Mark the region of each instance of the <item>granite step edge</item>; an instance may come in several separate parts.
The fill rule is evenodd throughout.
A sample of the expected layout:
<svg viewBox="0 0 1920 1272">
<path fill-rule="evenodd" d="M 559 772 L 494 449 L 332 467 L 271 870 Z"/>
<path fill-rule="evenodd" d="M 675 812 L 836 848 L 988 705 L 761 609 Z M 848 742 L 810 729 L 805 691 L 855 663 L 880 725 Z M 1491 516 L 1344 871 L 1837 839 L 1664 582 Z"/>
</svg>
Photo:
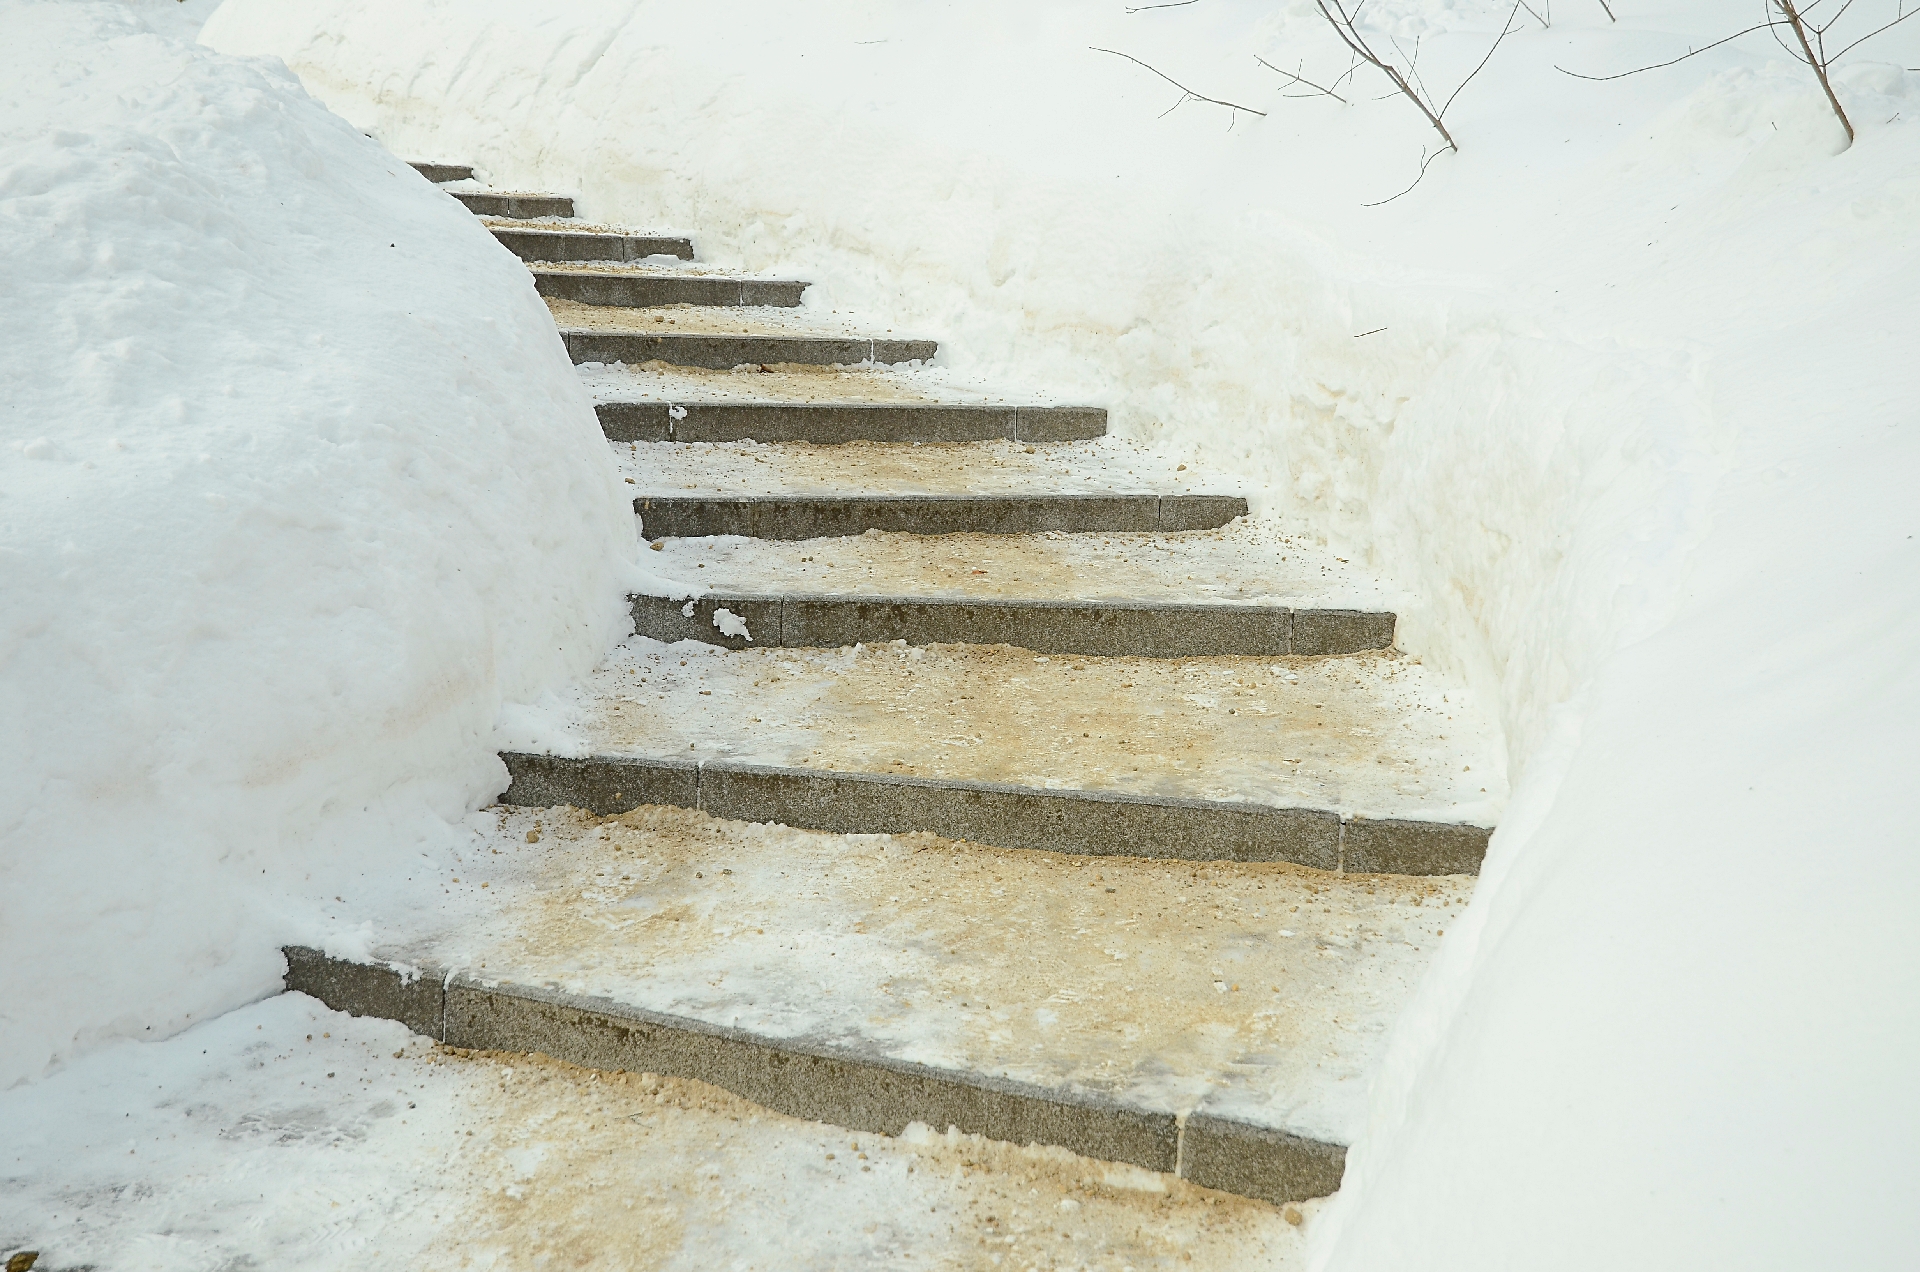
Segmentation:
<svg viewBox="0 0 1920 1272">
<path fill-rule="evenodd" d="M 1276 1203 L 1304 1200 L 1337 1191 L 1344 1170 L 1345 1146 L 1200 1112 L 1183 1115 L 1076 1090 L 1044 1087 L 987 1073 L 924 1066 L 851 1045 L 764 1037 L 745 1030 L 550 988 L 491 981 L 429 965 L 341 959 L 308 947 L 288 946 L 284 986 L 351 1015 L 393 1020 L 453 1048 L 545 1054 L 569 1063 L 610 1071 L 647 1072 L 708 1082 L 782 1114 L 897 1137 L 913 1122 L 1019 1144 L 1047 1144 L 1085 1156 L 1180 1176 L 1196 1184 Z"/>
</svg>

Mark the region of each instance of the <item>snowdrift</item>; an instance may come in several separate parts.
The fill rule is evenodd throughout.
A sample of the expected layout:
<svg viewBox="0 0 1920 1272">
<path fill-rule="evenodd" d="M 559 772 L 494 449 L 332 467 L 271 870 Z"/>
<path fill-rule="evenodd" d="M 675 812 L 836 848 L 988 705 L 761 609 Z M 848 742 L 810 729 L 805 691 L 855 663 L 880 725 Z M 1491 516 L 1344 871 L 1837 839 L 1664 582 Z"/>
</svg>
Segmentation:
<svg viewBox="0 0 1920 1272">
<path fill-rule="evenodd" d="M 447 824 L 505 785 L 489 741 L 502 704 L 527 701 L 590 667 L 624 632 L 621 597 L 634 546 L 632 520 L 592 412 L 526 274 L 461 207 L 314 100 L 275 62 L 228 57 L 151 32 L 124 5 L 6 2 L 0 14 L 0 639 L 0 1085 L 28 1078 L 110 1036 L 158 1037 L 277 988 L 282 940 L 354 940 L 341 897 L 407 894 L 454 835 Z"/>
</svg>

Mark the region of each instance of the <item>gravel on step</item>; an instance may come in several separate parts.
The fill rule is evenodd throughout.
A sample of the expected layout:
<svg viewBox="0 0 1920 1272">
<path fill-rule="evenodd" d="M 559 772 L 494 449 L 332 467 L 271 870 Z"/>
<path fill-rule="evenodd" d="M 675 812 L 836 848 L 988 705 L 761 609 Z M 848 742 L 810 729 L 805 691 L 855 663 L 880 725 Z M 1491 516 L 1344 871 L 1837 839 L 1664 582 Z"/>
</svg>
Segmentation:
<svg viewBox="0 0 1920 1272">
<path fill-rule="evenodd" d="M 1038 656 L 1003 646 L 858 646 L 848 649 L 720 649 L 686 640 L 672 645 L 634 637 L 545 714 L 526 712 L 498 739 L 502 750 L 735 762 L 785 767 L 1330 810 L 1348 815 L 1493 825 L 1506 794 L 1495 727 L 1468 694 L 1406 657 L 1377 652 L 1330 658 L 1094 658 Z"/>
<path fill-rule="evenodd" d="M 990 1076 L 1182 1114 L 1194 1109 L 1333 1143 L 1349 1143 L 1363 1125 L 1365 1084 L 1389 1024 L 1469 889 L 1468 879 L 1332 875 L 1280 864 L 1184 863 L 1078 858 L 960 844 L 930 835 L 842 836 L 712 819 L 691 809 L 646 808 L 604 819 L 571 809 L 493 810 L 455 889 L 469 916 L 406 951 L 408 960 L 464 972 L 486 982 L 541 986 L 785 1040 L 810 1040 L 935 1068 Z"/>
</svg>

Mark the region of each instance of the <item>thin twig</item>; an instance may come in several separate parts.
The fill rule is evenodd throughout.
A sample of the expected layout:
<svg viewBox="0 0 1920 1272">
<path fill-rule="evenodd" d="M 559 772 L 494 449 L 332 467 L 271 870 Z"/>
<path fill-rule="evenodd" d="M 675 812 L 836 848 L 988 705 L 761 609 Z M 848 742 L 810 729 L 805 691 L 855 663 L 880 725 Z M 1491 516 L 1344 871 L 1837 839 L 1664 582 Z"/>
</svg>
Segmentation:
<svg viewBox="0 0 1920 1272">
<path fill-rule="evenodd" d="M 1598 0 L 1601 6 L 1611 21 L 1617 23 L 1617 18 L 1610 7 L 1606 0 Z"/>
<path fill-rule="evenodd" d="M 1095 46 L 1089 46 L 1091 51 L 1097 51 L 1121 57 L 1147 70 L 1181 90 L 1183 96 L 1167 113 L 1190 99 L 1222 106 L 1234 111 L 1245 111 L 1253 115 L 1265 117 L 1265 112 L 1227 101 L 1206 96 L 1190 89 L 1146 63 L 1125 53 Z"/>
<path fill-rule="evenodd" d="M 1516 2 L 1516 7 L 1511 13 L 1502 31 L 1481 61 L 1453 92 L 1439 112 L 1443 116 L 1463 89 L 1472 81 L 1489 62 L 1506 37 L 1512 33 L 1519 6 Z"/>
<path fill-rule="evenodd" d="M 1130 7 L 1125 9 L 1126 14 L 1132 14 L 1144 11 L 1177 7 L 1181 7 L 1199 2 L 1197 0 L 1173 0 L 1173 2 Z"/>
<path fill-rule="evenodd" d="M 1915 10 L 1904 13 L 1882 26 L 1856 40 L 1844 47 L 1829 60 L 1829 64 L 1839 59 L 1863 42 L 1908 19 L 1920 13 L 1920 7 Z"/>
<path fill-rule="evenodd" d="M 1354 26 L 1354 19 L 1347 14 L 1341 0 L 1315 0 L 1316 6 L 1354 55 L 1373 65 L 1389 78 L 1397 89 L 1421 111 L 1446 142 L 1449 148 L 1458 151 L 1458 145 L 1438 115 L 1413 87 L 1399 69 L 1376 54 Z"/>
<path fill-rule="evenodd" d="M 1286 76 L 1295 83 L 1304 85 L 1345 104 L 1349 104 L 1347 100 L 1331 89 L 1307 80 L 1296 72 L 1287 72 L 1255 54 L 1256 62 L 1279 74 Z"/>
<path fill-rule="evenodd" d="M 1687 53 L 1664 62 L 1649 65 L 1610 75 L 1596 76 L 1571 71 L 1557 65 L 1555 69 L 1574 77 L 1595 82 L 1607 82 L 1653 70 L 1672 66 L 1751 33 L 1779 25 L 1770 19 L 1696 49 L 1690 49 Z"/>
<path fill-rule="evenodd" d="M 1412 191 L 1421 181 L 1432 162 L 1446 151 L 1437 149 L 1429 156 L 1423 146 L 1423 157 L 1418 174 L 1413 183 L 1401 191 L 1385 199 L 1371 203 L 1360 205 L 1364 207 L 1377 207 L 1393 201 Z"/>
</svg>

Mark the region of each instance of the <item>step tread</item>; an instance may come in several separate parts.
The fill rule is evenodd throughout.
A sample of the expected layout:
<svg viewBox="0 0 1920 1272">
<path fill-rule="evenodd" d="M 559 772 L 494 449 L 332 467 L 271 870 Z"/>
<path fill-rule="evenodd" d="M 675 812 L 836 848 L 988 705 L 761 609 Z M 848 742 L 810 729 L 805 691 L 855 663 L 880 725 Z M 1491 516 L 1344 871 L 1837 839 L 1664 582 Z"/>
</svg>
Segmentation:
<svg viewBox="0 0 1920 1272">
<path fill-rule="evenodd" d="M 467 916 L 407 950 L 407 958 L 499 983 L 550 988 L 844 1054 L 868 1055 L 1162 1113 L 1197 1111 L 1329 1143 L 1349 1144 L 1363 1123 L 1365 1081 L 1393 1015 L 1423 968 L 1465 887 L 1461 880 L 1335 877 L 1284 865 L 1092 861 L 958 844 L 929 835 L 852 837 L 717 820 L 691 810 L 648 808 L 605 820 L 573 810 L 491 810 L 453 901 Z"/>
<path fill-rule="evenodd" d="M 1202 604 L 1391 612 L 1401 597 L 1320 546 L 1280 531 L 1270 522 L 1243 519 L 1219 530 L 1166 534 L 1147 533 L 918 536 L 886 533 L 794 542 L 740 538 L 670 539 L 648 563 L 661 576 L 729 593 L 767 595 L 872 596 L 1068 602 L 1102 600 L 1139 604 Z"/>
<path fill-rule="evenodd" d="M 1106 437 L 1080 442 L 1025 443 L 1005 438 L 965 443 L 852 442 L 827 448 L 806 443 L 614 443 L 616 463 L 636 494 L 667 496 L 751 496 L 771 498 L 927 496 L 1240 495 L 1245 480 L 1189 465 L 1130 439 Z"/>
<path fill-rule="evenodd" d="M 654 362 L 629 366 L 596 365 L 579 368 L 581 379 L 595 402 L 721 403 L 766 406 L 801 405 L 863 406 L 868 405 L 981 406 L 1046 408 L 1081 405 L 1078 401 L 1039 388 L 1010 394 L 1004 387 L 937 366 L 883 367 L 820 367 L 792 366 L 747 370 L 694 368 Z"/>
<path fill-rule="evenodd" d="M 624 261 L 528 262 L 532 274 L 559 277 L 622 277 L 718 280 L 780 284 L 798 286 L 807 285 L 804 280 L 744 272 L 719 266 L 686 261 L 662 254 L 638 260 Z"/>
<path fill-rule="evenodd" d="M 1126 1166 L 922 1129 L 894 1139 L 773 1113 L 700 1081 L 595 1071 L 524 1055 L 451 1052 L 381 1019 L 354 1019 L 295 992 L 252 1003 L 173 1039 L 118 1051 L 9 1095 L 6 1124 L 14 1141 L 36 1146 L 32 1168 L 8 1176 L 7 1213 L 23 1217 L 10 1236 L 42 1235 L 40 1268 L 155 1266 L 156 1259 L 124 1253 L 154 1244 L 142 1234 L 163 1229 L 171 1265 L 330 1268 L 344 1260 L 315 1255 L 320 1247 L 379 1250 L 368 1266 L 419 1269 L 537 1264 L 558 1251 L 574 1266 L 812 1269 L 987 1266 L 1011 1235 L 1044 1265 L 1163 1271 L 1197 1267 L 1295 1267 L 1319 1203 L 1305 1203 L 1306 1227 L 1289 1224 L 1280 1209 Z M 170 1215 L 218 1216 L 215 1222 L 177 1222 Z"/>
<path fill-rule="evenodd" d="M 544 298 L 561 332 L 588 332 L 596 334 L 690 335 L 848 340 L 904 340 L 909 338 L 887 330 L 878 330 L 832 312 L 771 306 L 720 307 L 687 305 L 632 307 L 590 305 L 555 297 Z"/>
<path fill-rule="evenodd" d="M 565 705 L 503 737 L 502 749 L 563 755 L 725 761 L 790 769 L 995 784 L 1045 791 L 1093 791 L 1135 798 L 1208 801 L 1449 824 L 1491 825 L 1505 796 L 1493 727 L 1462 691 L 1406 657 L 1370 652 L 1338 658 L 1095 658 L 1039 656 L 1007 647 L 886 645 L 840 649 L 723 649 L 684 641 L 671 645 L 634 637 L 561 700 Z"/>
</svg>

